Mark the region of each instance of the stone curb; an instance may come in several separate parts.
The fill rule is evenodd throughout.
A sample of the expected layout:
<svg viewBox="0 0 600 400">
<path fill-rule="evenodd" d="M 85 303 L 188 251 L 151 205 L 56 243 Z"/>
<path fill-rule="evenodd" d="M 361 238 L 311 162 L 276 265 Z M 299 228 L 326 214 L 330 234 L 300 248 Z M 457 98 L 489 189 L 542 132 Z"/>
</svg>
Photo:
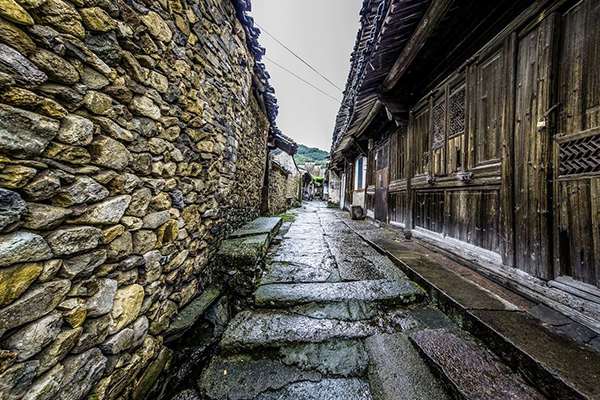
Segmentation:
<svg viewBox="0 0 600 400">
<path fill-rule="evenodd" d="M 571 399 L 587 399 L 592 400 L 598 397 L 598 393 L 591 393 L 576 382 L 568 381 L 550 366 L 544 365 L 543 361 L 532 355 L 513 342 L 511 338 L 498 331 L 494 326 L 477 316 L 474 311 L 465 307 L 452 297 L 418 272 L 407 263 L 368 238 L 359 231 L 343 221 L 348 227 L 373 248 L 390 259 L 403 270 L 405 274 L 428 292 L 432 300 L 441 310 L 452 318 L 463 328 L 485 343 L 492 351 L 516 370 L 530 383 L 550 398 Z"/>
</svg>

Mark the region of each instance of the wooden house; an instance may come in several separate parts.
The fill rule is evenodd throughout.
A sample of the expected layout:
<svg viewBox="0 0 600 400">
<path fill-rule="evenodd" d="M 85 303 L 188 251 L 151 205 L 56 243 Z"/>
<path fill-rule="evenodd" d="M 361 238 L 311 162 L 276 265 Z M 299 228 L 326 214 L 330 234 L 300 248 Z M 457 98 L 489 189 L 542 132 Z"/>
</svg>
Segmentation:
<svg viewBox="0 0 600 400">
<path fill-rule="evenodd" d="M 342 179 L 342 208 L 359 205 L 366 208 L 368 216 L 383 223 L 411 230 L 414 234 L 463 258 L 476 259 L 479 270 L 598 329 L 600 325 L 600 0 L 496 0 L 365 0 L 344 99 L 337 119 L 330 165 Z"/>
</svg>

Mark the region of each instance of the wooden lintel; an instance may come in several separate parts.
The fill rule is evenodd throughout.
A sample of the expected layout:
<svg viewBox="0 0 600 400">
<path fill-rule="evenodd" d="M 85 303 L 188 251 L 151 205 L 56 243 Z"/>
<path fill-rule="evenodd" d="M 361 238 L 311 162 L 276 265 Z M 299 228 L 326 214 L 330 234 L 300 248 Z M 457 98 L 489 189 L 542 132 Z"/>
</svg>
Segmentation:
<svg viewBox="0 0 600 400">
<path fill-rule="evenodd" d="M 444 16 L 450 8 L 454 0 L 433 0 L 426 13 L 419 23 L 413 35 L 404 48 L 384 81 L 383 86 L 384 91 L 388 91 L 392 90 L 422 49 L 426 41 L 441 21 Z"/>
</svg>

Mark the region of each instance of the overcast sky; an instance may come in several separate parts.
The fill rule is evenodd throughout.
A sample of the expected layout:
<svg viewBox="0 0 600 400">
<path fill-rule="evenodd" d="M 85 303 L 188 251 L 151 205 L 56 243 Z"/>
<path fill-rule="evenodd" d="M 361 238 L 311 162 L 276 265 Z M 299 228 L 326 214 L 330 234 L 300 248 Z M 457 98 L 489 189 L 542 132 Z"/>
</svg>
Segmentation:
<svg viewBox="0 0 600 400">
<path fill-rule="evenodd" d="M 344 89 L 349 69 L 349 59 L 359 27 L 359 16 L 362 0 L 252 0 L 252 14 L 257 24 L 263 28 L 307 61 L 321 73 L 332 81 L 340 88 Z M 318 92 L 268 60 L 264 59 L 274 87 L 280 108 L 278 120 L 278 125 L 283 132 L 299 143 L 329 151 L 336 116 L 339 109 L 339 103 Z M 260 38 L 261 45 L 267 49 L 267 57 L 295 73 L 332 96 L 341 99 L 342 93 L 321 78 L 298 60 L 264 32 Z"/>
</svg>

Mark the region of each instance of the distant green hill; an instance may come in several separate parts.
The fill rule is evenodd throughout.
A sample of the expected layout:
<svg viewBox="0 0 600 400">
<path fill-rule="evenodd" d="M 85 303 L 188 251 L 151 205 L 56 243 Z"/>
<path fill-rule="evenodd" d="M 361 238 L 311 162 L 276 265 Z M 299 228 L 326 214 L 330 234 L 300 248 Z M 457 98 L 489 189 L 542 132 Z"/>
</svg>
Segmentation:
<svg viewBox="0 0 600 400">
<path fill-rule="evenodd" d="M 311 162 L 317 165 L 323 166 L 326 164 L 329 153 L 320 149 L 316 148 L 312 148 L 299 144 L 297 153 L 294 157 L 297 165 L 303 165 L 307 162 Z"/>
</svg>

